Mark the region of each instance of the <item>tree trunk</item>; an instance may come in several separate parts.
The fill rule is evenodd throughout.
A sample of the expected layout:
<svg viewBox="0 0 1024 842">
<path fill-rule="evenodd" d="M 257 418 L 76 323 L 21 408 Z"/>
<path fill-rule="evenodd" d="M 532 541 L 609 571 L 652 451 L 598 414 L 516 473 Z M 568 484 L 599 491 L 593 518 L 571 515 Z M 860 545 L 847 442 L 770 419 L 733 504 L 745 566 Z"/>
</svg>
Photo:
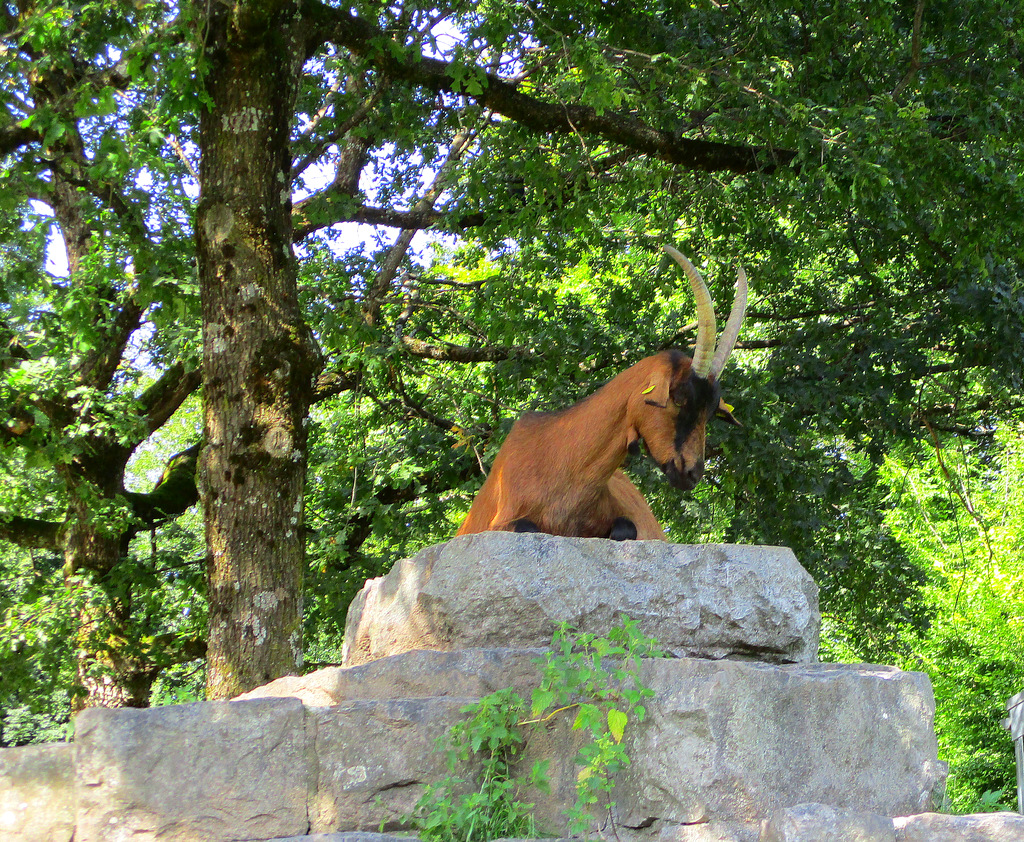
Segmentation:
<svg viewBox="0 0 1024 842">
<path fill-rule="evenodd" d="M 155 673 L 131 653 L 132 584 L 129 577 L 112 575 L 119 564 L 124 563 L 130 536 L 119 522 L 104 522 L 101 501 L 112 506 L 121 487 L 126 452 L 117 446 L 103 447 L 101 441 L 93 439 L 86 446 L 98 453 L 76 459 L 64 472 L 70 503 L 61 541 L 65 563 L 64 568 L 69 590 L 79 592 L 77 615 L 76 674 L 77 693 L 71 703 L 76 711 L 86 707 L 147 707 Z"/>
<path fill-rule="evenodd" d="M 303 504 L 306 463 L 306 418 L 319 359 L 298 307 L 296 262 L 292 250 L 289 135 L 303 51 L 298 44 L 298 2 L 243 3 L 207 5 L 206 88 L 211 104 L 200 117 L 201 191 L 196 225 L 203 322 L 204 360 L 203 370 L 205 446 L 201 463 L 201 484 L 206 525 L 209 582 L 208 699 L 228 698 L 297 669 L 301 659 L 301 601 L 304 563 Z"/>
</svg>

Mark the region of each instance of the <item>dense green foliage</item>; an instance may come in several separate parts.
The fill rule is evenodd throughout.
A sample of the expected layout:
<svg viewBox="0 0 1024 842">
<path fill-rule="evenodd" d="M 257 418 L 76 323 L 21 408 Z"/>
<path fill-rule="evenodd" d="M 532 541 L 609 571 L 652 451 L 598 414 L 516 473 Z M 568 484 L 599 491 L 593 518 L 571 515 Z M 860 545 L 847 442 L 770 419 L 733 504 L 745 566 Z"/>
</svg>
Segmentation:
<svg viewBox="0 0 1024 842">
<path fill-rule="evenodd" d="M 1021 690 L 1024 638 L 1024 555 L 1021 551 L 1024 475 L 1024 453 L 1020 425 L 1011 425 L 997 433 L 993 446 L 981 452 L 949 438 L 891 457 L 885 469 L 894 498 L 887 520 L 895 536 L 928 575 L 928 585 L 922 589 L 922 600 L 932 613 L 931 623 L 924 629 L 904 629 L 901 641 L 908 668 L 925 670 L 932 678 L 937 699 L 937 728 L 944 757 L 952 764 L 947 797 L 954 811 L 991 808 L 1016 809 L 1013 749 L 999 722 L 1006 716 L 1005 701 Z"/>
<path fill-rule="evenodd" d="M 367 577 L 455 530 L 513 418 L 525 410 L 566 406 L 654 350 L 693 343 L 692 300 L 659 245 L 671 241 L 704 269 L 721 312 L 729 305 L 735 264 L 745 265 L 753 286 L 748 321 L 722 382 L 743 428 L 711 430 L 708 480 L 685 496 L 664 486 L 655 467 L 636 459 L 629 469 L 674 541 L 732 541 L 791 545 L 822 588 L 824 657 L 887 662 L 928 671 L 935 685 L 942 756 L 953 763 L 949 806 L 969 810 L 989 792 L 1011 793 L 1012 748 L 999 723 L 1006 698 L 1024 688 L 1021 487 L 1024 255 L 1022 22 L 1017 2 L 917 3 L 551 3 L 355 4 L 356 28 L 331 4 L 306 3 L 322 40 L 311 38 L 293 131 L 295 244 L 305 314 L 326 358 L 310 423 L 305 632 L 306 666 L 337 662 L 346 603 Z M 200 335 L 192 224 L 198 190 L 196 135 L 203 63 L 202 29 L 189 5 L 3 2 L 0 254 L 0 744 L 59 737 L 85 671 L 104 676 L 108 659 L 79 655 L 107 651 L 150 678 L 154 702 L 184 701 L 201 692 L 201 647 L 206 614 L 202 528 L 195 511 L 145 515 L 164 462 L 198 441 L 195 401 Z M 128 540 L 126 553 L 102 564 L 72 558 L 64 537 L 86 509 L 96 533 Z M 70 269 L 54 269 L 49 255 L 64 249 Z M 125 477 L 100 470 L 122 458 Z"/>
</svg>

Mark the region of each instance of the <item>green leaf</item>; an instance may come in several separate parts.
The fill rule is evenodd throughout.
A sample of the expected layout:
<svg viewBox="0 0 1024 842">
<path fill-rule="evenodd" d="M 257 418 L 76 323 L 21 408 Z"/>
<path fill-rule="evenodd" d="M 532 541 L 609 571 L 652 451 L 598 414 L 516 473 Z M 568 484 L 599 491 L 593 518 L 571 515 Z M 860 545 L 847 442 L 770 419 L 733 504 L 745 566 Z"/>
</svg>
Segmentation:
<svg viewBox="0 0 1024 842">
<path fill-rule="evenodd" d="M 554 705 L 556 698 L 556 693 L 552 690 L 539 687 L 533 690 L 532 697 L 531 715 L 534 717 L 540 716 L 546 710 Z"/>
<path fill-rule="evenodd" d="M 609 732 L 616 743 L 621 743 L 625 728 L 628 722 L 629 717 L 626 713 L 615 708 L 609 710 L 607 715 Z"/>
</svg>

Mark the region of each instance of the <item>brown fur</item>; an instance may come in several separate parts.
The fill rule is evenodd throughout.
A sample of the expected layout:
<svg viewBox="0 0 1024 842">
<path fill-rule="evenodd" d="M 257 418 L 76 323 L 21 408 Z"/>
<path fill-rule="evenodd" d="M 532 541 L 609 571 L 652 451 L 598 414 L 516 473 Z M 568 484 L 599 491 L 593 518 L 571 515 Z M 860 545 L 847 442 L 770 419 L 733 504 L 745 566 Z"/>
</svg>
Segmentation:
<svg viewBox="0 0 1024 842">
<path fill-rule="evenodd" d="M 543 533 L 582 537 L 607 537 L 616 517 L 626 517 L 637 526 L 637 538 L 665 540 L 665 535 L 644 498 L 620 469 L 631 445 L 642 438 L 653 459 L 666 470 L 671 465 L 681 474 L 703 466 L 707 412 L 700 408 L 688 436 L 676 450 L 677 418 L 687 408 L 677 405 L 691 376 L 691 359 L 679 351 L 666 351 L 640 361 L 578 404 L 560 412 L 525 415 L 514 424 L 457 535 L 510 530 L 519 519 L 528 519 Z"/>
</svg>

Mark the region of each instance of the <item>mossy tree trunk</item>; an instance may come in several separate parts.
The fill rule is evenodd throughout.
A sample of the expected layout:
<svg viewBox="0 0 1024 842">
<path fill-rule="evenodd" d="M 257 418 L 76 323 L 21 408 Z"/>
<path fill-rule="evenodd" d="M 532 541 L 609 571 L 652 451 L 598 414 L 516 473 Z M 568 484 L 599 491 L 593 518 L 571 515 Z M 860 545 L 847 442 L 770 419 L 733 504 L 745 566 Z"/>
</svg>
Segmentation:
<svg viewBox="0 0 1024 842">
<path fill-rule="evenodd" d="M 301 599 L 304 561 L 303 504 L 306 463 L 306 419 L 319 360 L 315 344 L 301 317 L 297 298 L 297 266 L 292 250 L 289 135 L 301 65 L 298 2 L 205 4 L 208 108 L 201 114 L 201 195 L 196 218 L 204 339 L 203 387 L 206 449 L 200 466 L 207 539 L 210 617 L 207 669 L 207 698 L 224 699 L 296 670 L 301 658 Z"/>
</svg>

